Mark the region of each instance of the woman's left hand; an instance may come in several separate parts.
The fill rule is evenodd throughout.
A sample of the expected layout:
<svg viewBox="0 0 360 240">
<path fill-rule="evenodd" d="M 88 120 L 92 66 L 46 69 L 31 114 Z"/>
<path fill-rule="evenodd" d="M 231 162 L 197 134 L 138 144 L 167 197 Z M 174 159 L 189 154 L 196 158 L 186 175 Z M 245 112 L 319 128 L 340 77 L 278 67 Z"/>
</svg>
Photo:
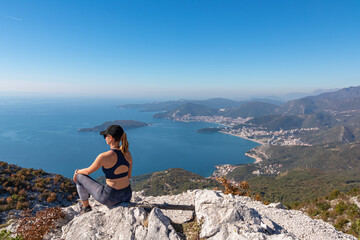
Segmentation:
<svg viewBox="0 0 360 240">
<path fill-rule="evenodd" d="M 76 172 L 79 170 L 76 170 L 73 177 L 73 181 L 76 183 L 77 182 L 76 179 L 78 173 Z"/>
</svg>

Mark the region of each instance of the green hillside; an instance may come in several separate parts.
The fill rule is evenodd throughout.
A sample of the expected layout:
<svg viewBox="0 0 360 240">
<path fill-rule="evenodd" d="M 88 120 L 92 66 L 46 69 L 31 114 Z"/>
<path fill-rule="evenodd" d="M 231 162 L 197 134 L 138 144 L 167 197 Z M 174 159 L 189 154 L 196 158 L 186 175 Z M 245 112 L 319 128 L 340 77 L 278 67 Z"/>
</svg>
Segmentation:
<svg viewBox="0 0 360 240">
<path fill-rule="evenodd" d="M 335 190 L 348 191 L 354 188 L 360 188 L 360 177 L 357 170 L 344 171 L 337 174 L 324 172 L 311 169 L 295 169 L 284 173 L 276 177 L 272 176 L 264 176 L 254 177 L 247 180 L 253 191 L 261 194 L 265 200 L 272 202 L 281 202 L 286 205 L 295 205 L 300 202 L 309 201 L 328 194 Z"/>
<path fill-rule="evenodd" d="M 307 142 L 314 145 L 324 143 L 338 142 L 343 143 L 348 143 L 353 142 L 355 141 L 355 137 L 351 130 L 341 125 L 330 128 L 324 129 L 321 130 L 321 131 L 307 135 L 302 136 L 303 139 Z"/>
<path fill-rule="evenodd" d="M 144 190 L 145 194 L 154 196 L 178 194 L 188 190 L 197 189 L 202 189 L 207 188 L 212 189 L 216 187 L 220 188 L 220 184 L 214 180 L 208 179 L 201 176 L 197 174 L 178 168 L 174 168 L 167 170 L 144 175 L 142 176 L 133 177 L 132 188 L 136 191 Z"/>
<path fill-rule="evenodd" d="M 301 128 L 304 121 L 304 119 L 300 117 L 296 116 L 286 115 L 266 115 L 268 116 L 257 117 L 250 120 L 247 123 L 264 126 L 269 131 L 277 131 L 281 129 L 286 130 L 290 129 Z"/>
<path fill-rule="evenodd" d="M 145 195 L 151 196 L 170 195 L 178 194 L 188 190 L 199 189 L 210 189 L 217 188 L 221 189 L 223 187 L 217 181 L 203 177 L 203 176 L 190 172 L 180 168 L 174 168 L 163 171 L 155 172 L 137 176 L 133 176 L 131 180 L 131 186 L 134 191 L 142 191 L 143 189 Z M 105 178 L 102 176 L 97 179 L 100 183 L 105 184 Z"/>
<path fill-rule="evenodd" d="M 240 117 L 244 118 L 251 117 L 255 117 L 267 115 L 274 114 L 279 111 L 279 107 L 276 105 L 268 103 L 260 102 L 249 102 L 245 103 L 240 106 L 231 108 L 226 110 L 223 115 L 227 117 L 231 117 L 235 118 Z"/>
<path fill-rule="evenodd" d="M 305 212 L 311 217 L 315 219 L 321 219 L 333 225 L 336 229 L 345 233 L 351 234 L 359 238 L 360 236 L 360 209 L 357 202 L 359 202 L 360 198 L 360 188 L 354 188 L 349 191 L 344 192 L 337 190 L 335 190 L 325 196 L 321 196 L 312 201 L 301 202 L 301 203 L 294 206 L 295 208 Z"/>
<path fill-rule="evenodd" d="M 227 175 L 228 179 L 233 179 L 237 181 L 248 180 L 252 189 L 256 192 L 262 192 L 265 198 L 272 201 L 281 201 L 289 205 L 291 202 L 307 200 L 326 194 L 335 189 L 342 190 L 348 190 L 354 187 L 360 187 L 360 148 L 360 142 L 355 142 L 346 144 L 336 143 L 323 144 L 314 146 L 283 146 L 267 145 L 259 146 L 249 152 L 263 157 L 264 159 L 260 164 L 256 165 L 253 164 L 240 166 Z M 271 169 L 275 169 L 281 174 L 262 174 L 258 176 L 251 173 L 258 169 L 262 170 Z"/>
</svg>

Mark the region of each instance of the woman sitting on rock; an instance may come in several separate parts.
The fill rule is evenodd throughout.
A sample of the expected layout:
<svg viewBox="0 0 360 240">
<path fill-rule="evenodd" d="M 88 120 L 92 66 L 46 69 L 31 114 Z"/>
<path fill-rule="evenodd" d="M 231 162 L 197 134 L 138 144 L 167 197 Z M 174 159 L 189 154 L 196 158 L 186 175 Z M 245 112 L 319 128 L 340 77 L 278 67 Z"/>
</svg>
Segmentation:
<svg viewBox="0 0 360 240">
<path fill-rule="evenodd" d="M 107 144 L 110 146 L 111 150 L 101 153 L 95 160 L 90 167 L 76 170 L 73 178 L 76 184 L 78 194 L 82 203 L 81 210 L 82 213 L 87 212 L 92 210 L 88 200 L 90 194 L 99 202 L 107 206 L 112 206 L 122 202 L 127 202 L 131 200 L 132 192 L 129 180 L 131 176 L 132 164 L 132 158 L 128 148 L 129 146 L 126 134 L 120 125 L 111 125 L 106 130 L 99 132 L 105 139 Z M 106 178 L 106 182 L 105 186 L 97 182 L 88 175 L 98 170 L 101 166 Z"/>
</svg>

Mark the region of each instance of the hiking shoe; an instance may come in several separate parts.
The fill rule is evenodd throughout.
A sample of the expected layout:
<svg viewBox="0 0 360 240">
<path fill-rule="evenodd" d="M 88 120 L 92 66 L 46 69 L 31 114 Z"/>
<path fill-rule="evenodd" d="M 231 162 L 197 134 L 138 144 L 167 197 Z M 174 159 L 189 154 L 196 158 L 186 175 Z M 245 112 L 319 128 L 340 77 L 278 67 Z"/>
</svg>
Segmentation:
<svg viewBox="0 0 360 240">
<path fill-rule="evenodd" d="M 86 207 L 80 206 L 81 212 L 80 211 L 81 214 L 86 213 L 92 211 L 92 209 L 90 205 Z"/>
</svg>

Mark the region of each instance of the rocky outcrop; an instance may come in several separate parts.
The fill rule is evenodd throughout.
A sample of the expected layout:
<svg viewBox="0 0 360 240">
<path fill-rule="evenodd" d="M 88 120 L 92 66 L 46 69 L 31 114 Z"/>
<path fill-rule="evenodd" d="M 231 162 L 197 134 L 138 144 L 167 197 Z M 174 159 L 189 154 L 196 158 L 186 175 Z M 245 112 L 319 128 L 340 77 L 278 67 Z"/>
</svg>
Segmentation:
<svg viewBox="0 0 360 240">
<path fill-rule="evenodd" d="M 247 197 L 225 195 L 218 191 L 206 190 L 196 190 L 177 195 L 156 197 L 145 197 L 139 193 L 135 193 L 132 201 L 145 203 L 195 205 L 195 211 L 196 219 L 201 226 L 199 230 L 200 238 L 212 240 L 231 239 L 313 239 L 321 240 L 338 239 L 356 239 L 356 238 L 338 231 L 331 225 L 320 220 L 312 219 L 300 211 L 289 210 L 283 209 L 282 204 L 275 204 L 265 205 L 260 202 L 254 201 Z M 124 204 L 110 209 L 91 199 L 92 211 L 80 215 L 78 205 L 71 206 L 63 209 L 66 214 L 66 218 L 58 229 L 47 236 L 48 239 L 148 239 L 162 240 L 167 239 L 184 239 L 183 235 L 176 232 L 172 223 L 182 223 L 193 220 L 193 212 L 189 211 L 169 210 L 162 210 L 155 208 L 150 211 L 137 207 L 128 207 Z"/>
</svg>

